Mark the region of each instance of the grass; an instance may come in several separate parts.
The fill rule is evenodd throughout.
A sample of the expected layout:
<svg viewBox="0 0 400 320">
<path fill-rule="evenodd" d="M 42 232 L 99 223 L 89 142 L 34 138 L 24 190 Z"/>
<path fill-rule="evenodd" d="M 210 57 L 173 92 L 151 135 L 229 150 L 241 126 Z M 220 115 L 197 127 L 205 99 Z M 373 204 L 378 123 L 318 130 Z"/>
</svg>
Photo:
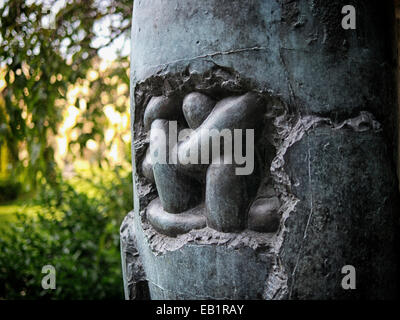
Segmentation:
<svg viewBox="0 0 400 320">
<path fill-rule="evenodd" d="M 17 213 L 33 216 L 40 210 L 40 206 L 32 204 L 30 200 L 32 195 L 28 194 L 24 194 L 15 200 L 4 203 L 0 203 L 0 229 L 7 227 L 7 223 L 14 222 L 17 220 Z"/>
</svg>

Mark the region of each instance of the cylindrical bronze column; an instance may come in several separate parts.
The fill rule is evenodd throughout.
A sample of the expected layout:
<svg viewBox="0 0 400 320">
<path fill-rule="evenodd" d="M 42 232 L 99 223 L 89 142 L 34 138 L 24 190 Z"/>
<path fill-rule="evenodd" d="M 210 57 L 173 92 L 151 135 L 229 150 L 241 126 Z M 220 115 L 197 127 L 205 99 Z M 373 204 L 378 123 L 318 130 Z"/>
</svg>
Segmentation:
<svg viewBox="0 0 400 320">
<path fill-rule="evenodd" d="M 179 299 L 316 299 L 393 298 L 397 291 L 397 263 L 396 234 L 400 214 L 395 164 L 396 83 L 395 79 L 396 57 L 394 47 L 394 9 L 391 1 L 352 1 L 356 14 L 356 29 L 344 29 L 341 24 L 343 18 L 342 9 L 349 1 L 223 0 L 136 0 L 133 11 L 131 71 L 132 144 L 134 176 L 134 211 L 128 214 L 121 228 L 121 246 L 126 298 Z M 249 175 L 229 180 L 225 174 L 213 174 L 206 164 L 186 171 L 180 163 L 165 166 L 178 178 L 167 182 L 174 187 L 167 201 L 177 200 L 172 213 L 162 206 L 157 188 L 166 178 L 161 166 L 152 175 L 148 157 L 150 129 L 144 124 L 145 112 L 151 98 L 166 102 L 151 109 L 147 118 L 177 122 L 178 130 L 192 128 L 194 137 L 203 128 L 213 128 L 222 123 L 229 130 L 254 129 L 254 171 Z M 347 265 L 354 266 L 356 289 L 344 287 L 342 268 Z M 182 112 L 182 106 L 195 92 L 198 109 Z M 178 206 L 181 199 L 192 199 L 185 206 Z M 218 223 L 206 225 L 209 216 Z M 235 216 L 228 220 L 230 207 Z M 185 188 L 179 184 L 184 176 Z"/>
</svg>

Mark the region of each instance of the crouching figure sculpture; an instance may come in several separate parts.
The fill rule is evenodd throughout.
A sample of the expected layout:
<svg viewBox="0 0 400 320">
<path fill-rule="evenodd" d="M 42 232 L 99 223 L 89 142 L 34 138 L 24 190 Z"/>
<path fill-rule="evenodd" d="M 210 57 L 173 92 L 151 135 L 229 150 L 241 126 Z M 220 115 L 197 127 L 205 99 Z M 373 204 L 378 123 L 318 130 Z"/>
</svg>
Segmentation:
<svg viewBox="0 0 400 320">
<path fill-rule="evenodd" d="M 147 218 L 156 230 L 167 235 L 174 236 L 207 226 L 222 232 L 239 232 L 248 227 L 260 231 L 276 231 L 279 221 L 276 211 L 280 201 L 276 198 L 258 198 L 254 206 L 250 207 L 256 198 L 261 176 L 260 165 L 254 163 L 256 158 L 260 161 L 260 154 L 255 158 L 255 140 L 260 135 L 266 106 L 261 97 L 251 92 L 240 96 L 228 97 L 216 102 L 206 95 L 197 92 L 193 92 L 186 95 L 182 101 L 174 97 L 153 97 L 147 105 L 144 115 L 144 124 L 149 130 L 150 145 L 142 165 L 144 175 L 156 185 L 159 197 L 151 202 L 147 210 Z"/>
</svg>

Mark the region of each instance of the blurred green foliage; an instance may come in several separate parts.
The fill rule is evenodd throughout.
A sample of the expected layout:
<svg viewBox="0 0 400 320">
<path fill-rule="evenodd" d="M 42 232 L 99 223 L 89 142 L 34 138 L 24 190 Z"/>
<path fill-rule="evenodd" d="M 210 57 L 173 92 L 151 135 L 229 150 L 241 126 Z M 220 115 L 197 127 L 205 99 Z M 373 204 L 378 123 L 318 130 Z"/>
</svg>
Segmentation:
<svg viewBox="0 0 400 320">
<path fill-rule="evenodd" d="M 67 106 L 67 92 L 69 87 L 86 78 L 92 66 L 97 59 L 99 50 L 108 46 L 120 37 L 129 38 L 130 20 L 133 4 L 133 0 L 67 0 L 51 21 L 51 9 L 60 1 L 54 0 L 41 1 L 5 0 L 0 8 L 0 64 L 6 85 L 0 94 L 0 144 L 5 142 L 10 152 L 10 161 L 13 167 L 13 177 L 24 181 L 24 187 L 34 186 L 41 179 L 45 179 L 50 183 L 56 182 L 57 168 L 54 158 L 54 149 L 50 137 L 56 135 L 63 111 Z M 79 140 L 74 142 L 83 145 L 87 140 L 96 135 L 102 135 L 102 127 L 104 123 L 103 104 L 99 103 L 101 93 L 112 89 L 101 79 L 92 84 L 93 92 L 87 105 L 85 117 L 94 124 L 90 130 L 79 135 Z M 117 67 L 113 71 L 123 82 L 128 83 L 127 68 L 118 62 L 127 62 L 127 56 L 117 58 Z M 101 24 L 106 25 L 106 30 L 101 32 L 101 42 L 95 29 Z M 21 155 L 21 150 L 27 150 L 26 155 Z M 83 123 L 77 123 L 78 128 Z"/>
<path fill-rule="evenodd" d="M 21 188 L 21 184 L 18 182 L 13 181 L 9 179 L 0 179 L 0 203 L 16 199 L 19 193 Z"/>
<path fill-rule="evenodd" d="M 9 222 L 9 227 L 3 230 L 0 235 L 0 299 L 123 299 L 123 291 L 119 247 L 119 227 L 123 217 L 132 207 L 132 185 L 130 172 L 125 172 L 119 167 L 112 172 L 104 172 L 91 180 L 87 177 L 77 178 L 72 182 L 58 180 L 57 187 L 47 184 L 42 185 L 34 204 L 37 211 L 35 215 L 18 214 L 17 222 Z M 42 275 L 41 270 L 44 265 L 53 265 L 56 270 L 56 290 L 44 290 L 41 285 Z M 79 190 L 78 185 L 85 186 L 83 189 L 92 191 Z"/>
<path fill-rule="evenodd" d="M 33 196 L 13 219 L 10 210 L 20 206 L 21 196 L 17 199 L 18 204 L 7 202 L 5 218 L 0 221 L 0 299 L 123 299 L 119 248 L 119 227 L 125 214 L 132 209 L 132 180 L 129 165 L 129 120 L 127 116 L 129 89 L 129 58 L 118 53 L 115 61 L 104 68 L 98 54 L 101 49 L 108 46 L 121 37 L 129 39 L 130 23 L 133 0 L 64 0 L 52 21 L 52 11 L 61 0 L 5 0 L 0 3 L 0 121 L 1 171 L 3 182 L 0 186 L 1 201 L 13 199 L 21 188 Z M 56 268 L 56 290 L 44 290 L 41 285 L 42 267 L 49 264 Z M 109 156 L 117 141 L 124 149 L 124 169 Z M 67 153 L 61 156 L 56 149 L 59 137 L 66 140 Z M 70 109 L 78 113 L 69 126 L 65 125 L 66 115 Z M 87 163 L 85 171 L 79 169 L 78 162 L 83 160 Z M 98 31 L 100 25 L 106 30 Z M 95 144 L 96 148 L 88 149 Z"/>
</svg>

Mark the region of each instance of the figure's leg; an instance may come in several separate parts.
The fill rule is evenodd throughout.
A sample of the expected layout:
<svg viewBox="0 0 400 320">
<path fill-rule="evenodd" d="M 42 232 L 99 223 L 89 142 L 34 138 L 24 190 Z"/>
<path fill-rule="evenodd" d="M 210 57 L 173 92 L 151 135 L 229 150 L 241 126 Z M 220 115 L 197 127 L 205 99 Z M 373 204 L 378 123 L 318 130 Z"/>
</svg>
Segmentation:
<svg viewBox="0 0 400 320">
<path fill-rule="evenodd" d="M 247 207 L 249 203 L 249 197 L 247 191 L 245 180 L 246 176 L 240 176 L 235 174 L 235 165 L 223 164 L 211 164 L 207 170 L 206 185 L 206 202 L 207 225 L 216 230 L 223 232 L 238 232 L 244 230 L 246 226 L 246 221 Z"/>
<path fill-rule="evenodd" d="M 171 164 L 168 157 L 169 145 L 168 141 L 169 133 L 169 126 L 168 121 L 157 119 L 151 124 L 150 141 L 150 151 L 152 154 L 152 159 L 159 159 L 152 161 L 154 179 L 162 205 L 165 211 L 172 213 L 180 213 L 194 207 L 200 203 L 202 196 L 201 186 L 197 181 L 178 171 L 176 164 Z M 165 153 L 165 157 L 161 157 L 159 153 Z"/>
</svg>

